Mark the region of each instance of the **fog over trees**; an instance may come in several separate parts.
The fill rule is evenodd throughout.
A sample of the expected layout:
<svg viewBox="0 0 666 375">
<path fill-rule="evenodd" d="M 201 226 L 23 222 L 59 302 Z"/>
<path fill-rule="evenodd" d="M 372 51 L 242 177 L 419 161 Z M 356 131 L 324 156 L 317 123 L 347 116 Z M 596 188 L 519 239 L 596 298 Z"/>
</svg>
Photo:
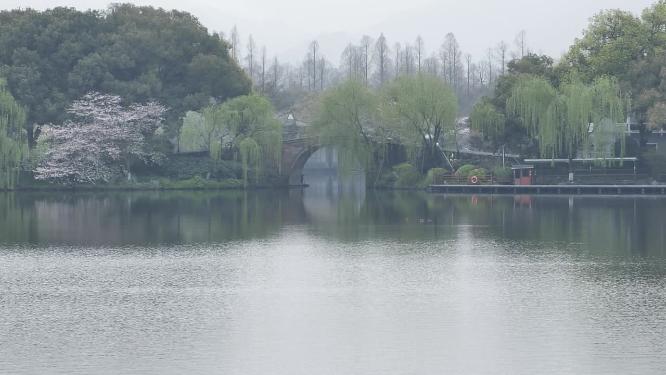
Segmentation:
<svg viewBox="0 0 666 375">
<path fill-rule="evenodd" d="M 440 41 L 427 41 L 418 34 L 413 41 L 391 42 L 383 32 L 374 37 L 366 35 L 357 41 L 350 41 L 338 57 L 322 55 L 319 41 L 312 40 L 299 63 L 285 62 L 279 60 L 280 51 L 271 50 L 270 45 L 257 41 L 248 30 L 245 46 L 241 45 L 240 29 L 235 25 L 228 34 L 231 54 L 237 61 L 244 61 L 243 68 L 252 81 L 255 90 L 272 98 L 278 107 L 286 107 L 294 103 L 286 99 L 309 93 L 321 92 L 346 80 L 358 80 L 368 87 L 379 88 L 400 77 L 426 73 L 438 77 L 451 86 L 459 99 L 461 114 L 468 114 L 479 98 L 490 92 L 495 81 L 506 72 L 506 65 L 510 60 L 523 57 L 531 52 L 526 31 L 520 29 L 512 42 L 500 41 L 488 49 L 483 56 L 473 56 L 465 52 L 453 32 L 445 33 Z M 261 56 L 257 62 L 259 44 Z"/>
</svg>

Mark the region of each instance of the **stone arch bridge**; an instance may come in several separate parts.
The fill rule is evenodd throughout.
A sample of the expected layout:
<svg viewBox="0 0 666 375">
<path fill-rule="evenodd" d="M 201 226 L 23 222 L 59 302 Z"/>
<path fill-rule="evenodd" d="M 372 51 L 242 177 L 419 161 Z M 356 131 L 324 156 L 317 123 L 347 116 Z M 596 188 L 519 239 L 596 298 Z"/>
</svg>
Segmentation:
<svg viewBox="0 0 666 375">
<path fill-rule="evenodd" d="M 321 146 L 318 137 L 308 137 L 302 136 L 293 138 L 285 138 L 283 142 L 280 175 L 288 179 L 290 185 L 299 185 L 302 183 L 301 178 L 303 169 L 308 160 Z"/>
<path fill-rule="evenodd" d="M 283 139 L 282 154 L 279 175 L 288 180 L 290 185 L 300 185 L 302 182 L 301 178 L 304 167 L 310 157 L 322 147 L 319 137 L 311 135 L 311 133 L 306 131 L 309 126 L 305 123 L 298 123 L 294 120 L 290 119 L 291 122 L 285 125 L 283 135 Z M 460 148 L 454 145 L 450 145 L 447 147 L 441 147 L 440 150 L 450 167 L 453 168 L 447 156 L 447 153 L 453 153 L 475 157 L 496 159 L 497 158 L 505 157 L 517 160 L 521 159 L 520 155 L 483 152 L 469 149 L 464 147 Z"/>
<path fill-rule="evenodd" d="M 288 178 L 289 185 L 298 185 L 302 184 L 301 178 L 304 166 L 312 155 L 319 150 L 322 146 L 318 137 L 300 135 L 293 137 L 285 137 L 283 141 L 281 162 L 279 174 L 284 178 Z M 451 148 L 442 148 L 441 150 L 447 162 L 451 165 L 445 153 L 450 153 L 454 152 L 458 154 L 484 158 L 500 158 L 503 156 L 516 160 L 520 159 L 521 155 L 490 153 L 463 149 L 459 150 Z"/>
</svg>

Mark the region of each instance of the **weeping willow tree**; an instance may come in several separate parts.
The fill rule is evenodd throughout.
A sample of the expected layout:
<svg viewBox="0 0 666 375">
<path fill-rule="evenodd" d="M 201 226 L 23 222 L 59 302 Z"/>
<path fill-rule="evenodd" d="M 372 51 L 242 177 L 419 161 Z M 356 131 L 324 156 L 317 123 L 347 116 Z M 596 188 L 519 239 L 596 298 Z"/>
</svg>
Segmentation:
<svg viewBox="0 0 666 375">
<path fill-rule="evenodd" d="M 254 95 L 236 97 L 222 104 L 209 106 L 198 112 L 188 112 L 184 118 L 179 140 L 181 151 L 208 151 L 211 158 L 215 160 L 221 159 L 224 155 L 242 163 L 244 183 L 248 184 L 250 175 L 249 171 L 254 171 L 254 182 L 259 182 L 261 176 L 266 169 L 279 170 L 282 152 L 282 123 L 275 118 L 273 107 L 267 99 Z"/>
<path fill-rule="evenodd" d="M 385 87 L 382 110 L 386 120 L 393 128 L 399 136 L 401 143 L 411 149 L 415 164 L 420 166 L 420 170 L 424 172 L 433 167 L 442 165 L 442 154 L 439 148 L 440 144 L 455 137 L 455 124 L 458 108 L 458 100 L 452 88 L 435 76 L 424 74 L 418 74 L 414 76 L 403 76 Z"/>
<path fill-rule="evenodd" d="M 211 106 L 203 109 L 200 113 L 192 111 L 187 112 L 184 118 L 179 137 L 179 152 L 191 152 L 208 151 L 212 159 L 219 159 L 221 154 L 222 147 L 221 142 L 225 128 L 221 118 L 219 106 Z"/>
<path fill-rule="evenodd" d="M 470 122 L 471 128 L 481 133 L 485 137 L 493 141 L 497 147 L 500 138 L 504 135 L 506 129 L 506 118 L 503 113 L 497 110 L 496 107 L 485 98 L 475 106 L 470 116 Z"/>
<path fill-rule="evenodd" d="M 239 152 L 240 154 L 243 172 L 243 180 L 246 187 L 249 181 L 248 174 L 250 168 L 253 168 L 255 175 L 255 181 L 258 181 L 260 177 L 261 164 L 262 160 L 262 152 L 261 147 L 253 138 L 244 138 L 239 145 Z"/>
<path fill-rule="evenodd" d="M 377 95 L 372 92 L 363 84 L 356 81 L 350 80 L 325 92 L 321 98 L 316 115 L 316 119 L 312 125 L 312 131 L 319 136 L 321 145 L 337 147 L 340 151 L 338 155 L 338 165 L 341 172 L 346 175 L 360 163 L 368 173 L 380 173 L 386 151 L 386 145 L 389 139 L 390 135 L 379 119 L 379 101 Z"/>
<path fill-rule="evenodd" d="M 0 79 L 0 190 L 14 188 L 18 180 L 19 169 L 22 161 L 27 155 L 27 144 L 23 129 L 26 119 L 26 114 L 24 109 L 18 105 L 7 88 L 4 80 Z"/>
<path fill-rule="evenodd" d="M 571 158 L 578 156 L 598 158 L 606 158 L 615 156 L 615 143 L 620 141 L 622 154 L 624 150 L 624 127 L 616 125 L 623 121 L 626 102 L 622 97 L 619 87 L 615 79 L 607 77 L 600 78 L 590 85 L 575 81 L 562 84 L 559 91 L 543 78 L 526 76 L 519 79 L 507 101 L 507 111 L 521 119 L 529 135 L 537 140 L 541 157 L 548 158 L 564 157 Z"/>
<path fill-rule="evenodd" d="M 237 151 L 236 158 L 240 157 L 243 169 L 244 183 L 248 185 L 248 175 L 250 170 L 254 171 L 255 182 L 259 182 L 261 176 L 267 170 L 279 170 L 282 152 L 282 123 L 275 118 L 272 105 L 267 99 L 254 95 L 236 97 L 224 103 L 219 109 L 220 121 L 225 125 L 225 134 L 222 141 L 229 145 Z"/>
<path fill-rule="evenodd" d="M 221 158 L 223 146 L 223 138 L 228 132 L 228 127 L 224 120 L 224 106 L 210 106 L 202 109 L 202 124 L 205 144 L 207 145 L 210 157 L 215 160 L 217 160 Z"/>
</svg>

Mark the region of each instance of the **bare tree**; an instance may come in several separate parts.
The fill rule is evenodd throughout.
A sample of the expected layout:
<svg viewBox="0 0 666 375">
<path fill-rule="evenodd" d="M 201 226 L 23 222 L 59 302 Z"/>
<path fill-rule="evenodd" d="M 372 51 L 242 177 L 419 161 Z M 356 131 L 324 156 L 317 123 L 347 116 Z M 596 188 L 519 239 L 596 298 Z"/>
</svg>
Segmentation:
<svg viewBox="0 0 666 375">
<path fill-rule="evenodd" d="M 491 48 L 489 48 L 488 51 L 488 58 L 487 65 L 488 73 L 487 77 L 488 85 L 492 85 L 493 81 L 493 52 Z"/>
<path fill-rule="evenodd" d="M 230 39 L 231 47 L 231 51 L 233 60 L 237 63 L 239 63 L 239 54 L 238 54 L 240 47 L 240 38 L 237 27 L 238 26 L 234 25 L 231 31 Z"/>
<path fill-rule="evenodd" d="M 498 44 L 497 49 L 497 54 L 500 64 L 500 69 L 501 75 L 505 75 L 506 61 L 507 54 L 508 48 L 508 44 L 503 41 L 502 41 Z"/>
<path fill-rule="evenodd" d="M 424 52 L 424 43 L 423 39 L 419 34 L 416 39 L 414 49 L 415 49 L 417 66 L 417 70 L 419 74 L 421 73 L 422 65 L 422 60 Z"/>
<path fill-rule="evenodd" d="M 389 51 L 388 45 L 385 37 L 383 32 L 379 37 L 375 43 L 373 58 L 374 62 L 376 65 L 376 70 L 379 77 L 379 85 L 382 86 L 385 84 L 389 67 L 390 62 Z"/>
<path fill-rule="evenodd" d="M 302 90 L 304 90 L 304 83 L 306 68 L 305 64 L 301 64 L 299 67 L 298 71 L 297 75 L 298 73 L 299 88 Z M 309 78 L 309 73 L 308 76 Z"/>
<path fill-rule="evenodd" d="M 480 70 L 478 64 L 472 62 L 469 68 L 470 72 L 469 72 L 471 79 L 471 84 L 470 82 L 471 90 L 473 91 L 482 86 L 478 78 L 478 76 L 477 72 Z"/>
<path fill-rule="evenodd" d="M 396 43 L 394 47 L 395 55 L 395 75 L 396 77 L 400 74 L 402 66 L 402 48 L 400 44 L 401 43 Z"/>
<path fill-rule="evenodd" d="M 423 61 L 423 65 L 422 69 L 427 73 L 434 76 L 439 76 L 439 59 L 436 54 L 434 54 L 429 57 L 424 59 Z"/>
<path fill-rule="evenodd" d="M 410 44 L 406 44 L 404 50 L 403 54 L 404 58 L 404 74 L 409 75 L 413 73 L 415 63 L 414 62 L 414 57 L 413 48 Z"/>
<path fill-rule="evenodd" d="M 278 90 L 279 83 L 280 77 L 280 65 L 277 57 L 274 57 L 272 67 L 271 65 L 272 77 L 272 89 L 275 94 Z"/>
<path fill-rule="evenodd" d="M 442 44 L 442 45 L 439 52 L 439 58 L 441 65 L 441 74 L 442 78 L 445 82 L 449 82 L 448 68 L 449 64 L 449 58 L 447 49 L 446 49 L 444 44 Z"/>
<path fill-rule="evenodd" d="M 247 61 L 248 73 L 251 79 L 254 80 L 255 76 L 255 61 L 256 45 L 251 34 L 248 39 L 247 51 L 246 60 Z"/>
<path fill-rule="evenodd" d="M 357 59 L 357 48 L 350 43 L 344 50 L 342 54 L 342 64 L 345 68 L 347 75 L 348 80 L 351 80 L 355 78 L 355 66 Z"/>
<path fill-rule="evenodd" d="M 456 89 L 458 88 L 458 76 L 460 71 L 461 57 L 461 53 L 459 45 L 453 33 L 448 33 L 445 38 L 443 49 L 447 58 L 448 64 L 448 81 L 453 88 Z"/>
<path fill-rule="evenodd" d="M 369 75 L 370 53 L 370 49 L 372 45 L 372 40 L 369 36 L 365 35 L 361 38 L 360 46 L 360 50 L 362 70 L 364 84 L 368 86 L 369 80 Z"/>
<path fill-rule="evenodd" d="M 486 65 L 488 65 L 484 62 L 482 62 L 481 65 L 477 71 L 478 75 L 479 82 L 480 86 L 484 86 L 486 83 L 485 75 L 486 71 Z"/>
<path fill-rule="evenodd" d="M 517 50 L 517 57 L 523 58 L 529 51 L 528 52 L 527 39 L 527 34 L 525 30 L 521 30 L 516 36 L 514 42 L 516 46 Z"/>
<path fill-rule="evenodd" d="M 319 73 L 320 81 L 320 90 L 323 91 L 325 87 L 326 67 L 326 61 L 324 57 L 322 56 L 320 60 L 319 65 L 320 75 Z"/>
<path fill-rule="evenodd" d="M 465 55 L 466 69 L 466 94 L 469 99 L 471 91 L 472 67 L 472 57 L 469 53 Z"/>
<path fill-rule="evenodd" d="M 261 58 L 261 74 L 260 78 L 261 88 L 261 94 L 265 93 L 266 85 L 266 78 L 267 56 L 267 51 L 266 46 L 262 46 L 260 60 Z"/>
<path fill-rule="evenodd" d="M 309 48 L 309 59 L 311 62 L 311 84 L 310 89 L 316 90 L 317 74 L 317 55 L 319 51 L 319 43 L 315 40 L 310 43 Z"/>
</svg>

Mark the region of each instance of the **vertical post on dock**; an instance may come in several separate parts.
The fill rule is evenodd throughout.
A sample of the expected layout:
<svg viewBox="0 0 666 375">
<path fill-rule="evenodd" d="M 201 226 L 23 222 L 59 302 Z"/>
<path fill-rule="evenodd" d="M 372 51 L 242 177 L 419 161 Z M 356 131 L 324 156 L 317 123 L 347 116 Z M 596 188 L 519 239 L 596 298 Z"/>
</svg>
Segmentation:
<svg viewBox="0 0 666 375">
<path fill-rule="evenodd" d="M 503 145 L 502 148 L 502 167 L 505 168 L 505 145 Z"/>
</svg>

